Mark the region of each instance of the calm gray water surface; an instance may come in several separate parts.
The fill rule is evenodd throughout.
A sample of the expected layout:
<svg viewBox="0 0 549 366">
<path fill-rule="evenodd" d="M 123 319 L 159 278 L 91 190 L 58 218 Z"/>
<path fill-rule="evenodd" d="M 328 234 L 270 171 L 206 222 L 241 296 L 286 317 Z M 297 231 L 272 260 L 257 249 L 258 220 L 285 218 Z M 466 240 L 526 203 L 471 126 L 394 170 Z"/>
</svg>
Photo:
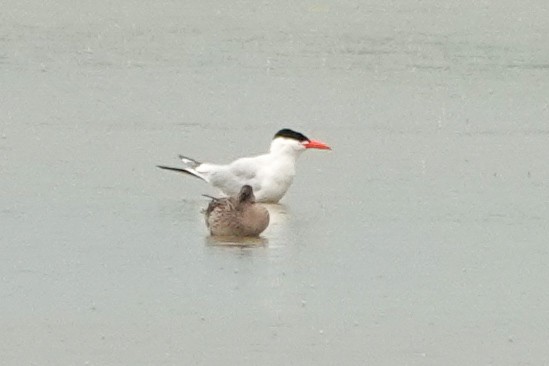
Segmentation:
<svg viewBox="0 0 549 366">
<path fill-rule="evenodd" d="M 546 0 L 453 2 L 445 1 L 232 2 L 214 1 L 62 1 L 50 2 L 5 0 L 0 15 L 0 299 L 0 351 L 3 365 L 541 365 L 549 363 L 549 228 L 548 149 L 549 137 L 549 12 Z M 226 162 L 243 155 L 265 152 L 273 134 L 285 126 L 330 143 L 334 151 L 308 151 L 300 158 L 296 180 L 280 206 L 270 206 L 273 221 L 258 247 L 219 246 L 208 237 L 199 211 L 207 204 L 201 193 L 215 194 L 204 182 L 155 169 L 155 164 L 176 164 L 179 152 L 204 161 Z"/>
</svg>

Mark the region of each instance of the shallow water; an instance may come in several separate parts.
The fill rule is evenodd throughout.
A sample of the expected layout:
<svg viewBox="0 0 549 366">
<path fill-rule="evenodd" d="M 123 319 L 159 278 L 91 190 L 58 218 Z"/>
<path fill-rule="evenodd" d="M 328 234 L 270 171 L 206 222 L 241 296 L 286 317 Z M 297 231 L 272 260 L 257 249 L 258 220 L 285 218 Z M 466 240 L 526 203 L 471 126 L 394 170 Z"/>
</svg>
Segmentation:
<svg viewBox="0 0 549 366">
<path fill-rule="evenodd" d="M 0 172 L 0 231 L 0 352 L 4 365 L 210 365 L 351 364 L 462 365 L 467 364 L 536 365 L 549 363 L 548 237 L 549 197 L 547 164 L 549 125 L 548 7 L 545 1 L 448 3 L 434 1 L 390 2 L 287 3 L 159 2 L 18 2 L 9 0 L 0 16 Z M 155 169 L 156 164 L 175 165 L 179 152 L 203 161 L 227 162 L 237 157 L 266 151 L 272 134 L 286 126 L 330 143 L 334 151 L 309 151 L 300 158 L 297 178 L 280 206 L 269 206 L 273 221 L 256 245 L 222 245 L 208 236 L 200 212 L 215 191 L 200 181 Z"/>
</svg>

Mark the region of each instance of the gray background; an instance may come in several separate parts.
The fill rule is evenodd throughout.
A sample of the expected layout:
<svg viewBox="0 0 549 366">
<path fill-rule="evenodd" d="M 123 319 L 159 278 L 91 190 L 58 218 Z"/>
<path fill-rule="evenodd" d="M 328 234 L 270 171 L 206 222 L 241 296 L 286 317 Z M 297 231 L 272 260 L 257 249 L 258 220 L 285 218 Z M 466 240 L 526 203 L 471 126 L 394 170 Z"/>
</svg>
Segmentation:
<svg viewBox="0 0 549 366">
<path fill-rule="evenodd" d="M 538 365 L 549 364 L 548 222 L 549 198 L 547 161 L 549 126 L 549 13 L 546 1 L 283 1 L 3 1 L 0 19 L 0 352 L 3 365 Z M 207 201 L 200 194 L 216 192 L 203 182 L 156 169 L 155 164 L 177 165 L 178 152 L 205 161 L 228 162 L 237 157 L 265 152 L 273 134 L 286 126 L 331 144 L 333 152 L 308 151 L 300 158 L 296 180 L 279 207 L 270 207 L 273 220 L 258 247 L 221 247 L 208 238 L 200 213 Z"/>
</svg>

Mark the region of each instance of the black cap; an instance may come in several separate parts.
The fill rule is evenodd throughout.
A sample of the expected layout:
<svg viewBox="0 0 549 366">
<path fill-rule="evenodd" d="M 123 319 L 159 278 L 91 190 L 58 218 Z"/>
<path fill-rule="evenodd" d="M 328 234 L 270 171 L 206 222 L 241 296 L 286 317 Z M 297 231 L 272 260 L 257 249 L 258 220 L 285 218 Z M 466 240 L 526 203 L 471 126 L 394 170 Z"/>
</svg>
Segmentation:
<svg viewBox="0 0 549 366">
<path fill-rule="evenodd" d="M 306 136 L 301 133 L 286 128 L 277 132 L 274 136 L 274 138 L 281 137 L 287 138 L 294 139 L 301 142 L 304 141 L 308 141 L 310 140 Z"/>
</svg>

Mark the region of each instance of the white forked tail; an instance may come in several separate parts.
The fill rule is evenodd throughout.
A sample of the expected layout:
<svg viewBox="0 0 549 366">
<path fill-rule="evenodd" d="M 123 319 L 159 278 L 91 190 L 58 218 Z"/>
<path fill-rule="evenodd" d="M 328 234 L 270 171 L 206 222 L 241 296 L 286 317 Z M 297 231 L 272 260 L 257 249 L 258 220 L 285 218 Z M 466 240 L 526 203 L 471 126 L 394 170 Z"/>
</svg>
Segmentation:
<svg viewBox="0 0 549 366">
<path fill-rule="evenodd" d="M 188 168 L 193 169 L 201 165 L 201 163 L 191 158 L 183 156 L 184 155 L 179 155 L 180 160 L 181 160 L 185 167 L 186 170 Z"/>
<path fill-rule="evenodd" d="M 191 175 L 208 182 L 210 181 L 202 174 L 198 172 L 195 168 L 201 165 L 201 163 L 193 159 L 179 155 L 179 157 L 183 163 L 184 166 L 182 168 L 178 168 L 165 166 L 157 165 L 158 168 L 164 169 Z"/>
</svg>

